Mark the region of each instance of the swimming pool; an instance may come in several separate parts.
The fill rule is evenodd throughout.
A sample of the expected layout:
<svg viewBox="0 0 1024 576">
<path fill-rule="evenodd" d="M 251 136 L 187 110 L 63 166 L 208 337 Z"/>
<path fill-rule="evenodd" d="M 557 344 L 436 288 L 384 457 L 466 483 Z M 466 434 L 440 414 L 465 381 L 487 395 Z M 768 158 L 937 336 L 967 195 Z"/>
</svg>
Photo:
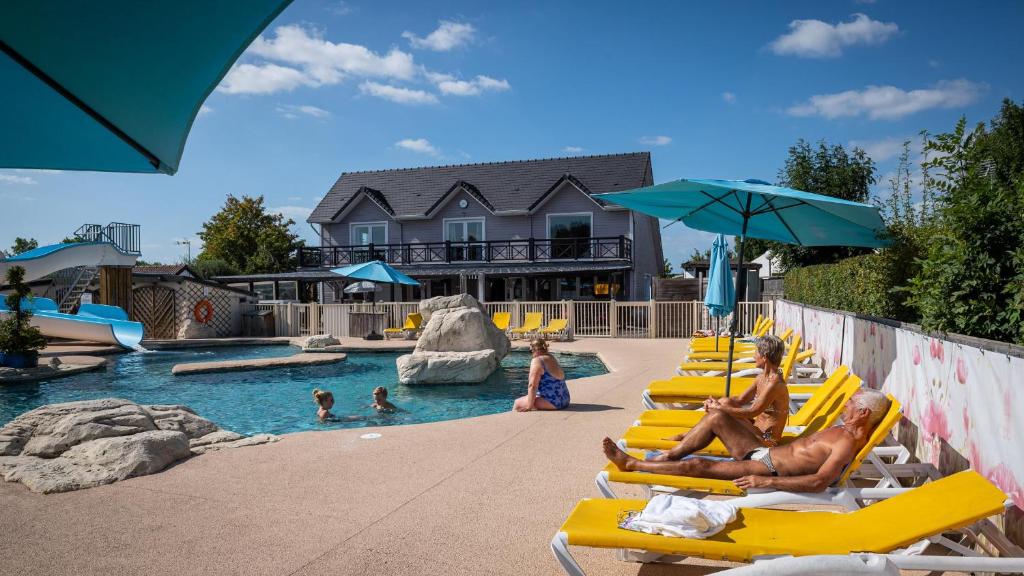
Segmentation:
<svg viewBox="0 0 1024 576">
<path fill-rule="evenodd" d="M 465 418 L 510 410 L 513 399 L 525 393 L 530 356 L 526 352 L 513 352 L 503 360 L 502 367 L 485 382 L 477 385 L 405 386 L 398 383 L 395 361 L 399 353 L 350 353 L 345 361 L 332 365 L 172 377 L 171 368 L 178 363 L 233 359 L 279 357 L 294 354 L 298 349 L 287 346 L 263 346 L 136 352 L 110 358 L 108 369 L 37 383 L 0 386 L 0 427 L 22 413 L 45 404 L 110 397 L 122 398 L 144 404 L 184 404 L 223 428 L 244 434 L 267 433 L 279 434 L 300 431 L 419 423 Z M 608 373 L 604 364 L 594 356 L 557 355 L 569 379 Z M 332 412 L 339 417 L 353 417 L 347 422 L 318 423 L 311 391 L 315 388 L 330 390 L 336 399 Z M 390 400 L 402 410 L 394 414 L 378 414 L 369 407 L 375 386 L 387 386 Z"/>
</svg>

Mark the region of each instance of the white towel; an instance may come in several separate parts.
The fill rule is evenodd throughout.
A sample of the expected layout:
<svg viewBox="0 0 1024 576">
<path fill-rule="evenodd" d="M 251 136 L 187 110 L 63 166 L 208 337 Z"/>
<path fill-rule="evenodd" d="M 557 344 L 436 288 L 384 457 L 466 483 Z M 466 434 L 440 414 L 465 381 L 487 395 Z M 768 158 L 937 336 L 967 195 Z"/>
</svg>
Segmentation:
<svg viewBox="0 0 1024 576">
<path fill-rule="evenodd" d="M 652 498 L 640 514 L 632 518 L 624 528 L 647 533 L 675 537 L 702 539 L 712 536 L 735 519 L 737 510 L 735 506 L 726 501 L 699 500 L 682 496 L 662 494 Z"/>
</svg>

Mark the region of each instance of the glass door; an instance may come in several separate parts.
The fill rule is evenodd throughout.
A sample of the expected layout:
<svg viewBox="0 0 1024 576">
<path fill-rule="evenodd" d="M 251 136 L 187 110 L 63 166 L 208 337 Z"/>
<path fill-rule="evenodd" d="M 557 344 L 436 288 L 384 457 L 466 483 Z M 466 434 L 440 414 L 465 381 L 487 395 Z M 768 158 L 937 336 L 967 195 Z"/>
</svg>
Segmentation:
<svg viewBox="0 0 1024 576">
<path fill-rule="evenodd" d="M 445 239 L 452 244 L 450 258 L 453 261 L 483 261 L 484 239 L 484 219 L 458 219 L 458 220 L 445 220 Z"/>
<path fill-rule="evenodd" d="M 387 242 L 387 225 L 383 222 L 378 223 L 360 223 L 352 224 L 351 231 L 353 248 L 352 249 L 352 264 L 375 260 L 385 260 L 385 246 Z M 375 247 L 371 255 L 369 247 L 371 244 Z"/>
</svg>

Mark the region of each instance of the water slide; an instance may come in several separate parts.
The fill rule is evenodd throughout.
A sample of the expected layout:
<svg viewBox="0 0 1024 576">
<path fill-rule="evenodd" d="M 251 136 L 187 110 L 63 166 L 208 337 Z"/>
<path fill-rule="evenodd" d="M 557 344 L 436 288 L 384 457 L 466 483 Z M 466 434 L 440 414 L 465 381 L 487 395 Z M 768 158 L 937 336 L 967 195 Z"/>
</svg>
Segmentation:
<svg viewBox="0 0 1024 576">
<path fill-rule="evenodd" d="M 139 345 L 143 337 L 143 324 L 129 320 L 126 312 L 121 307 L 82 303 L 77 314 L 60 313 L 56 302 L 50 298 L 36 297 L 29 301 L 24 299 L 21 306 L 34 312 L 30 323 L 38 328 L 45 336 L 119 345 L 130 349 Z M 0 261 L 0 278 L 4 277 L 8 268 L 19 265 L 26 269 L 25 281 L 32 281 L 64 269 L 80 266 L 133 266 L 138 255 L 123 252 L 110 242 L 81 242 L 43 246 Z M 2 298 L 0 298 L 0 313 L 9 312 Z"/>
</svg>

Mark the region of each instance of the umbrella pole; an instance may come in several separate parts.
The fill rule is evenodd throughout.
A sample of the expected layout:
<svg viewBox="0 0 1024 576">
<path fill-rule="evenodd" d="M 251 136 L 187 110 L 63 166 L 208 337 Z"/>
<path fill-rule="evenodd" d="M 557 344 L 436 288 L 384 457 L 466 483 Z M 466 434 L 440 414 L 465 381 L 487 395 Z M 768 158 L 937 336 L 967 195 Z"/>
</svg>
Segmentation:
<svg viewBox="0 0 1024 576">
<path fill-rule="evenodd" d="M 749 216 L 745 214 L 743 223 L 742 232 L 740 236 L 736 287 L 733 314 L 730 330 L 730 336 L 726 376 L 725 397 L 728 398 L 730 394 L 735 337 L 738 326 L 738 321 L 740 313 L 739 305 L 741 293 L 746 290 L 746 277 L 743 271 L 743 259 L 745 238 L 749 219 Z M 749 213 L 750 196 L 747 197 L 747 213 Z"/>
</svg>

